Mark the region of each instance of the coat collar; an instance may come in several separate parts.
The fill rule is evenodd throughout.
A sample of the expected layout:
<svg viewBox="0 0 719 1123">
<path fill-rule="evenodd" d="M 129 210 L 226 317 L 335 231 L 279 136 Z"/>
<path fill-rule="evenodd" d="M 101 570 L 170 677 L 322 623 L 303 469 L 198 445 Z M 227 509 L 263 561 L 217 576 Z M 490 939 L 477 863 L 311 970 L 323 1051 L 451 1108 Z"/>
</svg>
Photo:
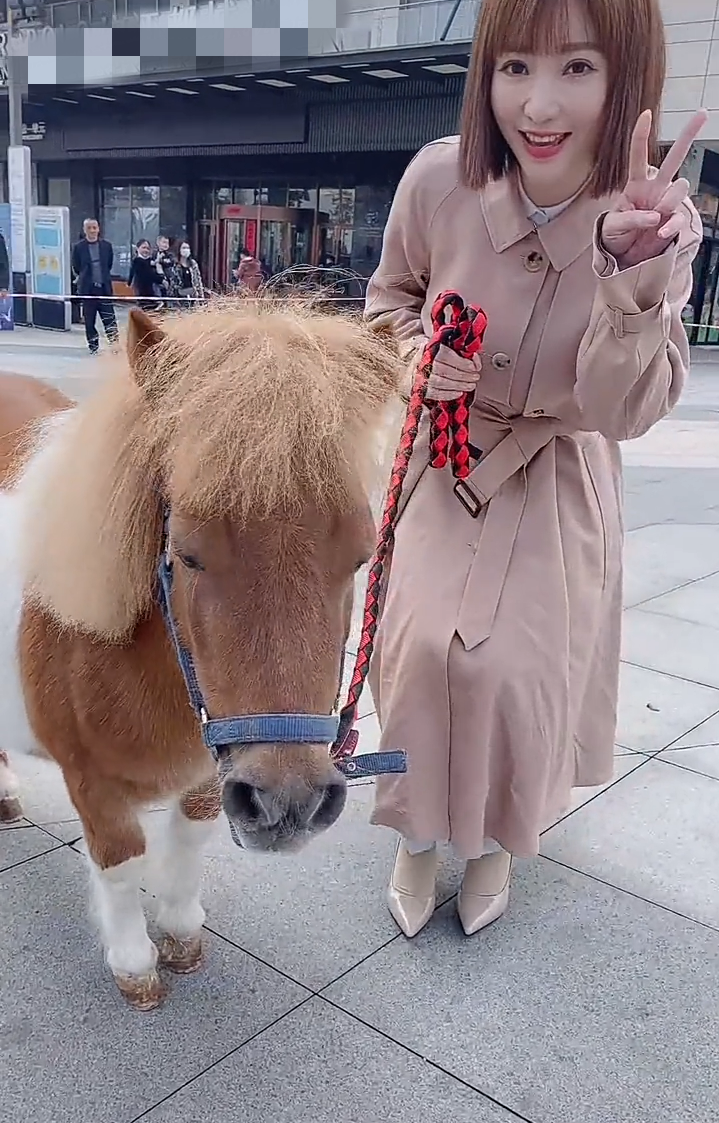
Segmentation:
<svg viewBox="0 0 719 1123">
<path fill-rule="evenodd" d="M 559 272 L 571 265 L 593 242 L 595 224 L 598 217 L 610 208 L 612 200 L 608 197 L 594 199 L 583 192 L 559 215 L 550 222 L 536 229 L 537 235 L 554 269 Z M 510 174 L 489 184 L 481 194 L 482 209 L 492 245 L 496 252 L 501 253 L 536 231 L 528 217 L 514 176 Z"/>
</svg>

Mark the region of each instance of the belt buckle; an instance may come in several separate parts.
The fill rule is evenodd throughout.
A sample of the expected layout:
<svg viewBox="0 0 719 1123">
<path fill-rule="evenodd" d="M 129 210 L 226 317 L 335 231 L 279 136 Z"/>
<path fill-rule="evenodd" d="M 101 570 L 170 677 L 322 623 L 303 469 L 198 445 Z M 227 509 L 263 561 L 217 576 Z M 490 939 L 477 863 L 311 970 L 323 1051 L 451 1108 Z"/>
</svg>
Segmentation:
<svg viewBox="0 0 719 1123">
<path fill-rule="evenodd" d="M 464 480 L 457 480 L 453 489 L 456 496 L 468 512 L 472 518 L 476 519 L 481 511 L 483 505 L 473 491 L 469 488 Z"/>
</svg>

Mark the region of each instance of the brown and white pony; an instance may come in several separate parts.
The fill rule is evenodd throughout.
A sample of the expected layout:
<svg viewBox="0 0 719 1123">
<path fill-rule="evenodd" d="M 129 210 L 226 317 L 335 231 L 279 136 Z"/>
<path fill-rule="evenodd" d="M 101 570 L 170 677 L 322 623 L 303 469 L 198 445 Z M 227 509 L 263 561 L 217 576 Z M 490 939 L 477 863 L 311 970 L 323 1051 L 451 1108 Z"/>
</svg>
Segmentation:
<svg viewBox="0 0 719 1123">
<path fill-rule="evenodd" d="M 49 754 L 59 765 L 85 832 L 94 898 L 109 966 L 122 993 L 137 1008 L 150 1009 L 165 995 L 157 963 L 185 972 L 201 963 L 201 852 L 213 822 L 224 808 L 237 841 L 254 850 L 292 850 L 336 821 L 345 804 L 346 782 L 329 758 L 327 741 L 230 744 L 218 769 L 202 738 L 158 597 L 158 560 L 165 555 L 172 568 L 171 613 L 212 719 L 263 714 L 328 715 L 333 708 L 350 617 L 355 573 L 373 552 L 375 529 L 367 497 L 378 466 L 378 437 L 402 376 L 395 351 L 359 322 L 268 299 L 264 302 L 224 301 L 159 325 L 139 310 L 130 312 L 127 354 L 103 385 L 79 407 L 37 379 L 0 375 L 0 743 L 5 751 Z M 148 936 L 139 890 L 145 839 L 138 814 L 158 800 L 172 804 L 156 920 L 164 936 L 158 949 Z M 0 802 L 6 817 L 21 813 L 6 754 L 0 758 Z"/>
</svg>

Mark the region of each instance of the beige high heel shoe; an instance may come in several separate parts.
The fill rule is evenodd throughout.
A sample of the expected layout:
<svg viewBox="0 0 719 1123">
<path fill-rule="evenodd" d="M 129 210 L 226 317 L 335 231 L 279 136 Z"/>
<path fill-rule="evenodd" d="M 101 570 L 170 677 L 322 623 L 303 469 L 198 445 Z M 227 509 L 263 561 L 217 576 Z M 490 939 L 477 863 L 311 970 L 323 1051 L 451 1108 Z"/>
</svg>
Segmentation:
<svg viewBox="0 0 719 1123">
<path fill-rule="evenodd" d="M 472 935 L 491 924 L 503 914 L 508 905 L 512 862 L 512 856 L 503 850 L 468 861 L 466 867 L 457 903 L 458 915 L 466 935 Z"/>
<path fill-rule="evenodd" d="M 438 857 L 436 848 L 413 855 L 409 854 L 402 841 L 399 842 L 387 896 L 389 911 L 404 934 L 410 938 L 416 935 L 427 923 L 435 910 L 436 902 L 436 878 L 438 863 Z"/>
</svg>

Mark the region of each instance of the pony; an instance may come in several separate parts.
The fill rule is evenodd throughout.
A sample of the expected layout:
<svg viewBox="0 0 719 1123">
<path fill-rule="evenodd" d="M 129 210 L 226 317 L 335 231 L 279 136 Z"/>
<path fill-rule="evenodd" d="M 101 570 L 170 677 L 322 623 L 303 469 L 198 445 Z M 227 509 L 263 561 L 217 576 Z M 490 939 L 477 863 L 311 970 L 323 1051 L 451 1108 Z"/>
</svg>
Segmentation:
<svg viewBox="0 0 719 1123">
<path fill-rule="evenodd" d="M 161 322 L 134 308 L 129 315 L 125 350 L 87 400 L 79 405 L 36 378 L 0 375 L 0 814 L 9 819 L 22 813 L 7 751 L 47 755 L 59 765 L 85 834 L 92 896 L 107 964 L 123 997 L 138 1010 L 154 1009 L 168 993 L 163 968 L 186 973 L 202 964 L 202 851 L 222 810 L 238 845 L 259 851 L 292 852 L 335 823 L 346 803 L 346 780 L 329 755 L 327 724 L 338 694 L 357 572 L 372 555 L 376 529 L 369 500 L 382 468 L 379 447 L 387 415 L 395 407 L 403 370 L 395 346 L 355 317 L 323 314 L 308 303 L 228 298 Z M 156 908 L 159 939 L 150 940 L 140 896 L 145 841 L 140 814 L 158 801 L 170 808 Z"/>
</svg>

